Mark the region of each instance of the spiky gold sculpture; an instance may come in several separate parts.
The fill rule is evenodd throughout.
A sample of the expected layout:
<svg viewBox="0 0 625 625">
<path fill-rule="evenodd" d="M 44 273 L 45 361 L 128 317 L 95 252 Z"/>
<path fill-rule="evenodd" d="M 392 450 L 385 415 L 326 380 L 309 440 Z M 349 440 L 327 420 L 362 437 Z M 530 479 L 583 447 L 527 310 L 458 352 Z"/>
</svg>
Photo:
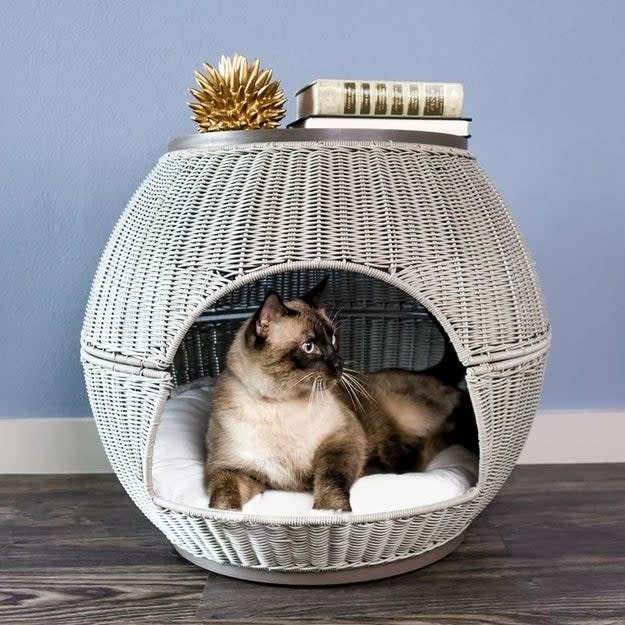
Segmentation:
<svg viewBox="0 0 625 625">
<path fill-rule="evenodd" d="M 204 62 L 205 75 L 195 70 L 194 75 L 199 88 L 188 90 L 199 102 L 188 103 L 194 114 L 193 119 L 198 125 L 199 132 L 268 128 L 276 128 L 285 114 L 284 106 L 286 99 L 278 81 L 271 82 L 272 70 L 268 69 L 261 70 L 259 58 L 250 65 L 245 57 L 235 53 L 233 58 L 222 56 L 217 69 Z"/>
</svg>

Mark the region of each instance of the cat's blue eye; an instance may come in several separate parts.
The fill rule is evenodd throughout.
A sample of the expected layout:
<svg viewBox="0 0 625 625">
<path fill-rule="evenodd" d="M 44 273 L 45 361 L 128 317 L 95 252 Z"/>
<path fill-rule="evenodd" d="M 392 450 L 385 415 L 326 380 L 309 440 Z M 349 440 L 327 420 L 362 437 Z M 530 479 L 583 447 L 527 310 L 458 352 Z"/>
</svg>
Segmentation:
<svg viewBox="0 0 625 625">
<path fill-rule="evenodd" d="M 312 341 L 308 341 L 302 344 L 302 349 L 307 353 L 312 353 L 314 350 L 314 342 Z"/>
</svg>

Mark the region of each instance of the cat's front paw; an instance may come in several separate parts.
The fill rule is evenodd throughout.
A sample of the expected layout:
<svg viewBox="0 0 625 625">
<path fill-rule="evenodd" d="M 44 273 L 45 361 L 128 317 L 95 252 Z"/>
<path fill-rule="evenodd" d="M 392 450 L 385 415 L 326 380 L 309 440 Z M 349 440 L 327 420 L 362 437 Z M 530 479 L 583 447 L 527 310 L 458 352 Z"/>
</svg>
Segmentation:
<svg viewBox="0 0 625 625">
<path fill-rule="evenodd" d="M 241 506 L 240 497 L 234 497 L 228 494 L 222 493 L 216 493 L 210 497 L 209 504 L 209 508 L 214 509 L 228 511 L 241 511 Z"/>
<path fill-rule="evenodd" d="M 348 496 L 340 495 L 336 494 L 331 496 L 325 496 L 314 501 L 313 510 L 321 512 L 350 512 L 352 511 Z"/>
</svg>

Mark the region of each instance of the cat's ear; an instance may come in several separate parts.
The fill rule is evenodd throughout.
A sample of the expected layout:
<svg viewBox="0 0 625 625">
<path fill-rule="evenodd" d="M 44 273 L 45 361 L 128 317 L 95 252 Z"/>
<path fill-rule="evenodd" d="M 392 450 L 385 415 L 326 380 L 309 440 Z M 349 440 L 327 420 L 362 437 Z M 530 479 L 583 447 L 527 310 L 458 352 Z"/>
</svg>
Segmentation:
<svg viewBox="0 0 625 625">
<path fill-rule="evenodd" d="M 321 301 L 322 296 L 324 292 L 328 282 L 329 276 L 325 276 L 319 283 L 308 292 L 301 297 L 302 300 L 309 305 L 316 308 L 319 308 Z"/>
<path fill-rule="evenodd" d="M 288 310 L 279 295 L 273 291 L 269 291 L 255 316 L 255 330 L 257 335 L 263 338 L 267 338 L 271 322 L 279 318 L 288 314 Z"/>
</svg>

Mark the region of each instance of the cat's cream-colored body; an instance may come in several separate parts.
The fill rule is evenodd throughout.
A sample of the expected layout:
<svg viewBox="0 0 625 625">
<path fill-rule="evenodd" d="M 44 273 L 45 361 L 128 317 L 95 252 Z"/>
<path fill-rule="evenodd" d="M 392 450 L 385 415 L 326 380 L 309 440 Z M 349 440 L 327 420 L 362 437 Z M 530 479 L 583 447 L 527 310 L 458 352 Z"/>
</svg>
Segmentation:
<svg viewBox="0 0 625 625">
<path fill-rule="evenodd" d="M 314 457 L 322 442 L 345 428 L 349 420 L 351 427 L 357 426 L 356 420 L 331 393 L 323 393 L 316 397 L 302 396 L 279 401 L 264 398 L 233 375 L 226 373 L 220 380 L 220 387 L 215 389 L 218 397 L 220 393 L 230 393 L 228 407 L 222 410 L 216 418 L 211 419 L 208 434 L 208 461 L 213 469 L 235 466 L 254 475 L 262 473 L 273 487 L 283 489 L 302 489 L 312 478 Z"/>
</svg>

